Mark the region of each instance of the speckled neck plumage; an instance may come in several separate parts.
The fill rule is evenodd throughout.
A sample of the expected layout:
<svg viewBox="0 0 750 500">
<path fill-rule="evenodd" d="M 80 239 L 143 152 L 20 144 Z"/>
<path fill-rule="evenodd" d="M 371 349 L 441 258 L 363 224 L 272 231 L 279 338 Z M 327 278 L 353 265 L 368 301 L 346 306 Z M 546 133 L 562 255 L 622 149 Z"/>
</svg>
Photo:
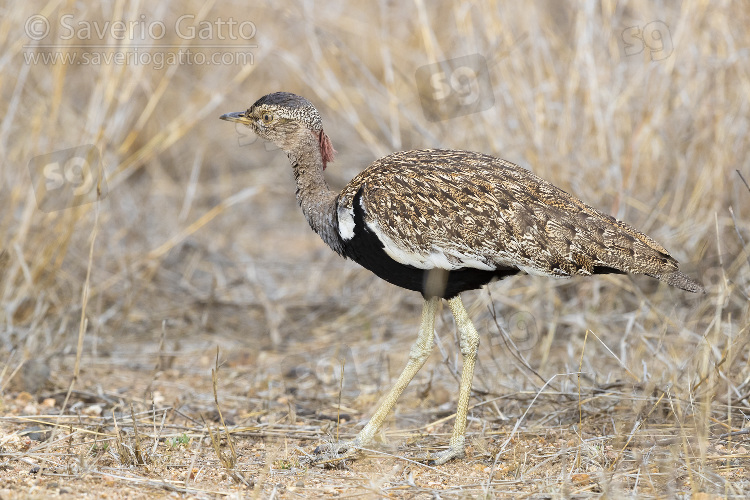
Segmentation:
<svg viewBox="0 0 750 500">
<path fill-rule="evenodd" d="M 324 178 L 322 156 L 315 136 L 310 134 L 310 140 L 299 144 L 295 150 L 286 152 L 293 169 L 296 183 L 296 198 L 310 226 L 323 240 L 328 246 L 339 254 L 342 254 L 342 244 L 337 227 L 336 205 L 338 194 L 330 189 Z"/>
</svg>

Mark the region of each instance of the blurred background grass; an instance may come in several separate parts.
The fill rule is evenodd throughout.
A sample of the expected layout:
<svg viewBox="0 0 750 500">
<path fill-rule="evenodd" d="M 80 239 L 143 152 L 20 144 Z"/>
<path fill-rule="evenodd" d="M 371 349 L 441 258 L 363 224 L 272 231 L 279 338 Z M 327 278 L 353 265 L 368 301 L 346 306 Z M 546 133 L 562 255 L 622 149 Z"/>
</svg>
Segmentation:
<svg viewBox="0 0 750 500">
<path fill-rule="evenodd" d="M 161 385 L 191 392 L 183 377 L 206 373 L 207 352 L 217 345 L 247 369 L 225 389 L 240 396 L 273 399 L 273 388 L 300 353 L 324 358 L 342 345 L 349 350 L 357 383 L 343 397 L 363 414 L 401 367 L 416 332 L 421 297 L 392 287 L 332 253 L 309 229 L 295 202 L 292 177 L 285 154 L 217 118 L 222 113 L 243 110 L 264 94 L 282 89 L 304 95 L 317 106 L 339 156 L 326 172 L 330 185 L 338 189 L 373 160 L 394 150 L 431 147 L 470 149 L 496 155 L 524 166 L 594 206 L 634 225 L 659 240 L 710 293 L 700 298 L 644 278 L 608 277 L 555 281 L 523 275 L 465 295 L 465 300 L 484 337 L 475 389 L 501 395 L 539 389 L 542 383 L 508 352 L 487 305 L 494 304 L 504 325 L 543 378 L 580 371 L 587 390 L 621 380 L 629 388 L 615 405 L 610 433 L 630 432 L 641 400 L 659 387 L 694 417 L 682 434 L 706 438 L 692 453 L 704 458 L 713 438 L 725 431 L 715 419 L 740 430 L 746 424 L 737 410 L 749 411 L 748 302 L 749 270 L 744 241 L 750 237 L 750 191 L 737 172 L 750 179 L 749 141 L 750 111 L 750 13 L 743 2 L 549 2 L 415 3 L 292 2 L 215 3 L 185 2 L 26 3 L 4 8 L 0 28 L 0 154 L 3 158 L 0 179 L 0 344 L 3 390 L 50 391 L 70 384 L 77 351 L 84 284 L 90 269 L 81 385 L 144 388 L 152 379 L 138 370 L 153 368 L 164 321 L 167 350 L 177 371 Z M 101 201 L 46 213 L 38 208 L 28 164 L 33 157 L 88 143 L 99 149 L 108 192 Z M 415 73 L 422 66 L 476 53 L 487 61 L 495 104 L 485 111 L 433 122 L 425 120 Z M 458 363 L 452 324 L 446 314 L 438 324 L 442 355 L 434 355 L 404 399 L 404 406 L 453 408 L 456 383 L 451 370 Z M 30 63 L 29 55 L 134 52 L 154 56 L 188 49 L 201 54 L 243 54 L 245 63 L 199 64 L 122 64 Z M 165 23 L 163 39 L 118 40 L 113 35 L 67 38 L 60 17 L 70 13 L 69 24 L 139 20 Z M 216 30 L 204 39 L 177 36 L 174 23 L 185 13 L 196 16 L 183 27 L 225 19 L 253 22 L 255 35 L 245 40 L 221 40 Z M 626 30 L 656 21 L 663 24 L 650 43 L 663 43 L 664 51 L 630 55 Z M 43 15 L 51 27 L 48 36 L 36 42 L 23 30 L 34 15 Z M 575 393 L 576 376 L 556 378 L 555 390 Z M 497 409 L 512 416 L 522 413 L 528 401 L 519 399 Z M 32 359 L 52 374 L 33 380 Z M 526 422 L 531 427 L 546 423 L 544 410 Z M 685 465 L 685 450 L 667 453 L 677 463 Z M 559 422 L 575 425 L 579 417 L 561 413 Z M 112 371 L 118 367 L 136 370 L 125 376 Z M 302 401 L 326 394 L 296 394 Z M 189 397 L 211 400 L 210 391 Z"/>
</svg>

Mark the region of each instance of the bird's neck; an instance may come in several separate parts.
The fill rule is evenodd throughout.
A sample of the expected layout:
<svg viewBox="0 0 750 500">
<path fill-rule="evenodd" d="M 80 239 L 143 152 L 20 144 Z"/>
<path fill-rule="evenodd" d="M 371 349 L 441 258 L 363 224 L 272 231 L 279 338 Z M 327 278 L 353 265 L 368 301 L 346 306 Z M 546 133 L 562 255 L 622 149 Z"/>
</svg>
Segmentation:
<svg viewBox="0 0 750 500">
<path fill-rule="evenodd" d="M 293 168 L 296 184 L 296 198 L 310 226 L 323 240 L 330 247 L 340 255 L 343 251 L 337 225 L 337 209 L 336 205 L 337 193 L 331 190 L 327 184 L 323 175 L 323 163 L 320 150 L 314 142 L 309 147 L 301 148 L 287 153 Z"/>
</svg>

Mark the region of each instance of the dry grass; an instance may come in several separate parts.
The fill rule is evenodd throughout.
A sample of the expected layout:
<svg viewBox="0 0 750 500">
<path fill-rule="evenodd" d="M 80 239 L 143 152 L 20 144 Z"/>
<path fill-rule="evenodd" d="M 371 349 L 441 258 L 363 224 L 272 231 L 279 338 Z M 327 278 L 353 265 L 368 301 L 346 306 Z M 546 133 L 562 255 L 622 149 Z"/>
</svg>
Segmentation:
<svg viewBox="0 0 750 500">
<path fill-rule="evenodd" d="M 411 4 L 377 2 L 366 8 L 345 2 L 237 3 L 205 7 L 200 3 L 161 2 L 157 8 L 136 3 L 16 5 L 0 19 L 0 151 L 3 167 L 0 173 L 0 391 L 0 498 L 94 497 L 313 497 L 322 494 L 344 497 L 648 497 L 743 498 L 750 494 L 749 256 L 745 244 L 750 234 L 750 161 L 749 12 L 741 2 L 694 2 L 659 8 L 646 1 L 588 3 L 579 7 L 551 1 L 441 5 L 418 0 Z M 418 327 L 420 296 L 393 288 L 333 254 L 310 232 L 294 203 L 291 175 L 284 155 L 218 121 L 218 114 L 243 109 L 262 94 L 281 89 L 302 93 L 316 103 L 340 156 L 327 171 L 331 185 L 338 188 L 371 161 L 392 150 L 437 146 L 479 150 L 518 162 L 596 206 L 641 228 L 663 243 L 710 292 L 697 297 L 644 278 L 610 277 L 562 281 L 520 276 L 464 296 L 483 338 L 469 425 L 468 457 L 434 469 L 410 460 L 418 453 L 448 444 L 460 362 L 453 325 L 445 311 L 437 322 L 439 349 L 403 396 L 377 447 L 343 471 L 307 468 L 300 459 L 323 441 L 352 436 L 399 371 Z M 111 37 L 64 41 L 59 19 L 68 12 L 78 21 L 163 20 L 168 33 L 157 42 L 147 37 L 140 54 L 178 50 L 155 47 L 170 44 L 210 54 L 220 39 L 182 40 L 171 29 L 181 14 L 255 22 L 251 64 L 173 65 L 160 69 L 148 64 L 26 64 L 24 55 L 55 52 L 83 54 L 99 43 L 130 46 Z M 423 116 L 415 75 L 419 66 L 473 53 L 487 59 L 495 105 L 482 112 L 429 123 Z M 38 208 L 28 171 L 31 158 L 88 143 L 100 150 L 107 188 L 101 201 L 47 213 Z M 627 56 L 622 30 L 663 21 L 662 37 L 674 47 L 669 57 Z M 46 15 L 53 27 L 47 42 L 88 47 L 35 48 L 22 29 L 32 14 Z"/>
</svg>

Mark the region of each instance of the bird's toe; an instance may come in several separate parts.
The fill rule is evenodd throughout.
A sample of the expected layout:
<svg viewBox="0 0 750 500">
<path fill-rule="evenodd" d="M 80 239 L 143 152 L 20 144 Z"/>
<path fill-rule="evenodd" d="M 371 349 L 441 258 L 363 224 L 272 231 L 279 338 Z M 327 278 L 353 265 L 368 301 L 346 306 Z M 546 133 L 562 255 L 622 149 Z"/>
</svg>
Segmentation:
<svg viewBox="0 0 750 500">
<path fill-rule="evenodd" d="M 429 454 L 421 459 L 429 465 L 442 465 L 455 458 L 461 458 L 465 456 L 465 451 L 464 446 L 454 446 L 435 454 Z"/>
<path fill-rule="evenodd" d="M 355 459 L 359 451 L 359 448 L 354 440 L 335 443 L 325 443 L 318 446 L 314 449 L 309 461 L 312 465 L 326 467 L 339 467 L 344 466 L 346 461 Z"/>
</svg>

